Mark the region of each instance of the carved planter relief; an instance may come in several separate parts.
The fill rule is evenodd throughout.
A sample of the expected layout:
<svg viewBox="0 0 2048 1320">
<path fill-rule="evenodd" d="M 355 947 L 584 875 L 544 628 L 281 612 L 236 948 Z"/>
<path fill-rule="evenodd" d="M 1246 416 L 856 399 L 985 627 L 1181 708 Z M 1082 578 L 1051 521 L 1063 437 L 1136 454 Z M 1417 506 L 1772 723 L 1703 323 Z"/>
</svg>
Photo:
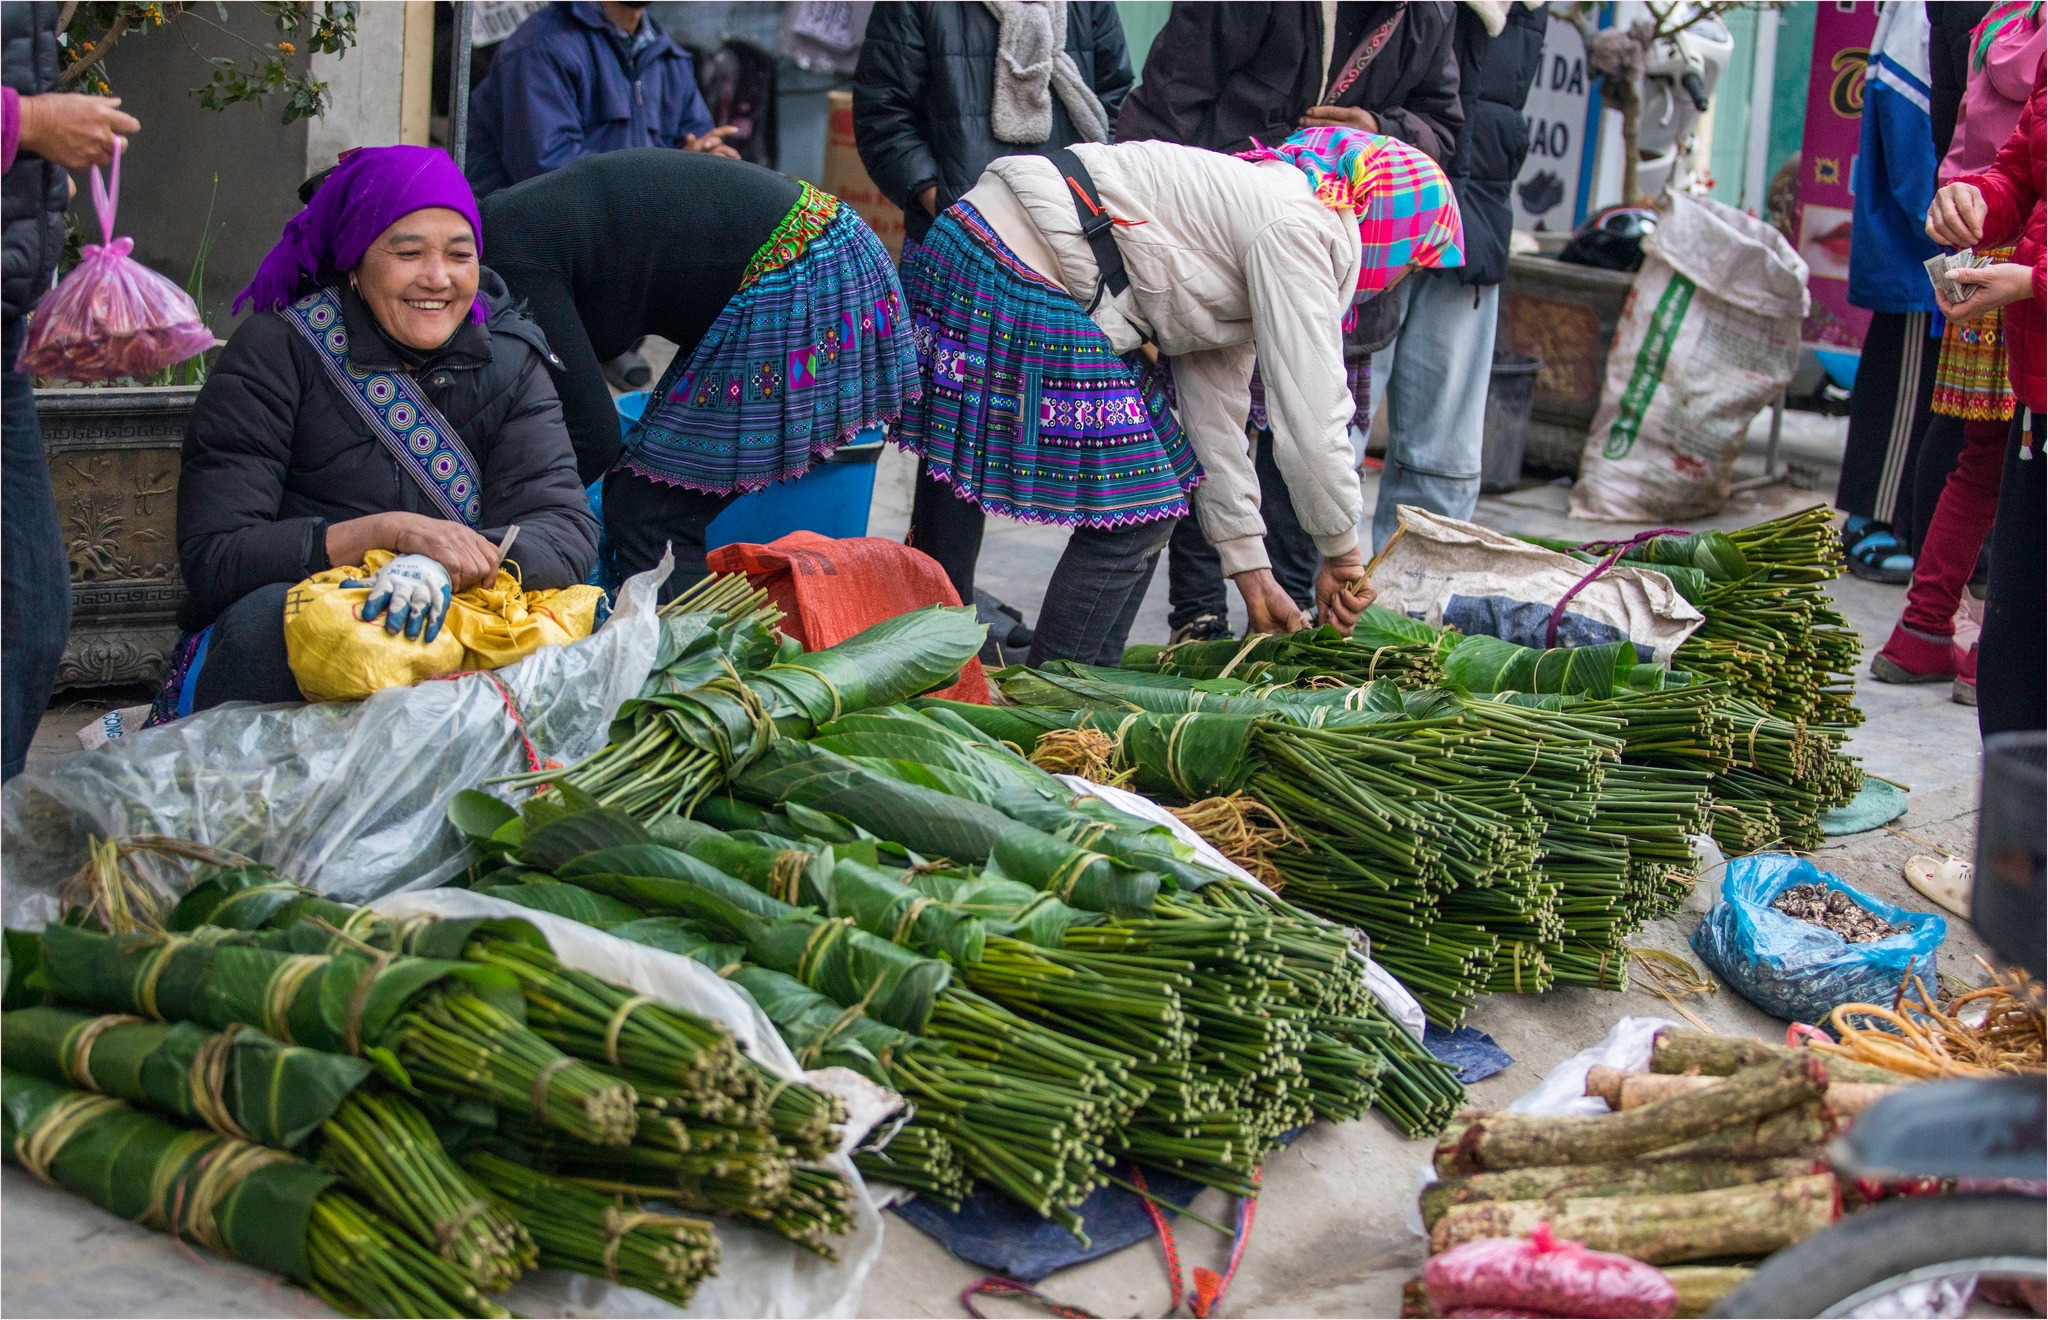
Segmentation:
<svg viewBox="0 0 2048 1320">
<path fill-rule="evenodd" d="M 185 423 L 198 393 L 197 386 L 36 390 L 38 416 L 49 460 L 59 520 L 71 569 L 72 630 L 58 676 L 58 688 L 160 682 L 177 635 L 174 615 L 185 591 L 176 563 L 176 493 Z"/>
</svg>

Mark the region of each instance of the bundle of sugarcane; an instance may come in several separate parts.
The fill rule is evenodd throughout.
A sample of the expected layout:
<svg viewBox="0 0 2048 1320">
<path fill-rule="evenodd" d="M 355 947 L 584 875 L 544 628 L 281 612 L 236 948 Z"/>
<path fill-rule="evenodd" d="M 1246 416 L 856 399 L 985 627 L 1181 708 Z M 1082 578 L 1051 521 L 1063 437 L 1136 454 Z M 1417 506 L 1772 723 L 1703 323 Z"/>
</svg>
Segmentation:
<svg viewBox="0 0 2048 1320">
<path fill-rule="evenodd" d="M 273 1149 L 206 1131 L 174 1126 L 106 1095 L 73 1089 L 7 1068 L 0 1071 L 0 1144 L 9 1158 L 46 1183 L 66 1188 L 116 1215 L 161 1229 L 238 1260 L 300 1281 L 339 1311 L 359 1317 L 504 1317 L 509 1313 L 489 1300 L 469 1279 L 402 1229 L 336 1186 L 338 1174 Z"/>
<path fill-rule="evenodd" d="M 7 1013 L 1 1043 L 6 1067 L 64 1085 L 77 1085 L 204 1126 L 226 1136 L 288 1151 L 304 1144 L 317 1162 L 345 1176 L 357 1192 L 487 1291 L 502 1289 L 533 1263 L 532 1246 L 518 1227 L 452 1164 L 427 1120 L 404 1097 L 363 1086 L 371 1067 L 360 1059 L 284 1045 L 261 1033 L 235 1026 L 217 1034 L 191 1023 L 152 1023 L 124 1015 L 100 1016 L 56 1007 L 37 1007 Z"/>
<path fill-rule="evenodd" d="M 1127 648 L 1120 663 L 1123 669 L 1161 673 L 1196 679 L 1237 678 L 1252 684 L 1289 684 L 1332 677 L 1352 686 L 1384 678 L 1403 688 L 1427 688 L 1442 682 L 1442 639 L 1404 634 L 1390 619 L 1406 620 L 1394 612 L 1372 607 L 1348 637 L 1330 625 L 1278 635 L 1254 634 L 1246 638 Z"/>
<path fill-rule="evenodd" d="M 1746 1069 L 1718 1085 L 1689 1086 L 1658 1100 L 1605 1115 L 1558 1117 L 1497 1113 L 1463 1115 L 1439 1139 L 1434 1163 L 1442 1181 L 1423 1194 L 1432 1253 L 1481 1238 L 1527 1234 L 1540 1220 L 1588 1246 L 1658 1264 L 1769 1254 L 1828 1224 L 1837 1212 L 1834 1179 L 1816 1162 L 1832 1130 L 1824 1100 L 1830 1081 L 1817 1056 L 1785 1054 Z"/>
<path fill-rule="evenodd" d="M 708 1221 L 654 1211 L 539 1172 L 482 1149 L 467 1156 L 463 1164 L 470 1174 L 512 1212 L 536 1242 L 540 1266 L 590 1275 L 644 1291 L 679 1306 L 688 1306 L 700 1281 L 716 1274 L 720 1256 L 718 1239 Z"/>
<path fill-rule="evenodd" d="M 331 1052 L 362 1056 L 386 1050 L 416 1086 L 528 1111 L 542 1121 L 603 1144 L 629 1141 L 636 1120 L 632 1088 L 561 1052 L 527 1028 L 518 983 L 501 971 L 464 963 L 390 955 L 367 957 L 349 950 L 316 953 L 208 942 L 177 934 L 109 936 L 57 924 L 42 934 L 42 970 L 53 996 L 66 1002 L 161 1020 L 190 1021 L 223 1030 L 241 1023 L 255 1024 L 275 1038 Z"/>
<path fill-rule="evenodd" d="M 637 698 L 620 709 L 612 743 L 566 770 L 548 770 L 498 781 L 517 787 L 562 783 L 646 820 L 690 812 L 722 777 L 752 762 L 780 734 L 801 736 L 817 725 L 852 711 L 903 701 L 947 682 L 978 652 L 986 629 L 974 621 L 973 609 L 933 607 L 886 619 L 837 645 L 741 674 L 728 657 L 723 675 L 686 691 Z"/>
</svg>

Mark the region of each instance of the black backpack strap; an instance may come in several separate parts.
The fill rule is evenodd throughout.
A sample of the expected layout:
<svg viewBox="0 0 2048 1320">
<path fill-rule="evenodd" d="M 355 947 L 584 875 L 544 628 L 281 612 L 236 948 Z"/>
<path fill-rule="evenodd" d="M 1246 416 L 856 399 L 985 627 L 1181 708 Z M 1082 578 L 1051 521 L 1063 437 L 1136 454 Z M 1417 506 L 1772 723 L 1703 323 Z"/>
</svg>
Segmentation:
<svg viewBox="0 0 2048 1320">
<path fill-rule="evenodd" d="M 1055 164 L 1074 199 L 1083 234 L 1091 249 L 1098 268 L 1098 287 L 1087 310 L 1091 315 L 1106 294 L 1114 296 L 1122 293 L 1129 285 L 1129 278 L 1114 235 L 1114 219 L 1102 202 L 1089 172 L 1071 149 L 1062 146 L 1045 154 Z"/>
</svg>

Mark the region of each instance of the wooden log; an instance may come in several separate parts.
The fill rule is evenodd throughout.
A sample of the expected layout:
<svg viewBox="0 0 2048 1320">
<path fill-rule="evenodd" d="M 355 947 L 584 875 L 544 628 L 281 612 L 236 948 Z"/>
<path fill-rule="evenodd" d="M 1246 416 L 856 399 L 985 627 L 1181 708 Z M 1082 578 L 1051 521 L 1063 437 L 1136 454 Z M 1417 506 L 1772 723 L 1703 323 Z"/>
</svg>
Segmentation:
<svg viewBox="0 0 2048 1320">
<path fill-rule="evenodd" d="M 1621 1092 L 1626 1079 L 1633 1075 L 1628 1070 L 1597 1065 L 1589 1069 L 1583 1093 L 1587 1096 L 1600 1098 L 1606 1101 L 1610 1109 L 1617 1111 L 1621 1108 Z"/>
<path fill-rule="evenodd" d="M 1540 1116 L 1501 1112 L 1478 1115 L 1453 1124 L 1439 1140 L 1435 1156 L 1438 1175 L 1469 1174 L 1509 1168 L 1612 1162 L 1681 1143 L 1805 1103 L 1824 1092 L 1827 1076 L 1817 1057 L 1781 1059 L 1737 1075 L 1729 1086 L 1716 1086 L 1613 1114 L 1592 1116 Z"/>
<path fill-rule="evenodd" d="M 1452 1207 L 1429 1234 L 1432 1255 L 1467 1242 L 1496 1237 L 1525 1236 L 1546 1221 L 1558 1237 L 1656 1265 L 1711 1259 L 1762 1257 L 1796 1243 L 1832 1222 L 1836 1212 L 1835 1182 L 1830 1174 L 1815 1174 L 1763 1183 L 1680 1195 L 1573 1198 L 1557 1201 L 1483 1202 Z"/>
<path fill-rule="evenodd" d="M 1822 1171 L 1819 1163 L 1809 1159 L 1727 1160 L 1715 1159 L 1576 1165 L 1520 1169 L 1441 1179 L 1421 1191 L 1420 1209 L 1425 1226 L 1432 1226 L 1452 1206 L 1487 1201 L 1553 1200 L 1599 1196 L 1688 1193 L 1776 1180 Z"/>
<path fill-rule="evenodd" d="M 1612 1090 L 1615 1097 L 1607 1100 L 1610 1106 L 1619 1110 L 1633 1109 L 1674 1095 L 1720 1085 L 1726 1078 L 1688 1074 L 1629 1073 L 1595 1068 L 1594 1072 L 1615 1071 L 1615 1076 L 1601 1079 L 1602 1091 Z M 1827 1108 L 1838 1118 L 1852 1118 L 1897 1088 L 1898 1084 L 1853 1082 L 1831 1080 L 1826 1093 Z"/>
<path fill-rule="evenodd" d="M 1645 1073 L 1627 1075 L 1621 1083 L 1618 1108 L 1624 1110 L 1636 1108 L 1677 1095 L 1718 1086 L 1728 1079 L 1717 1077 L 1684 1074 L 1680 1075 Z"/>
<path fill-rule="evenodd" d="M 1666 1268 L 1664 1272 L 1677 1291 L 1678 1299 L 1673 1315 L 1680 1320 L 1695 1320 L 1706 1315 L 1716 1303 L 1754 1276 L 1755 1269 L 1735 1266 L 1676 1266 Z"/>
<path fill-rule="evenodd" d="M 1639 1158 L 1645 1161 L 1712 1159 L 1818 1159 L 1838 1129 L 1819 1100 L 1757 1119 L 1731 1125 L 1702 1137 L 1642 1154 Z"/>
<path fill-rule="evenodd" d="M 1750 1038 L 1730 1037 L 1672 1028 L 1659 1031 L 1653 1041 L 1650 1069 L 1654 1073 L 1724 1076 L 1774 1060 L 1802 1056 L 1822 1059 L 1832 1081 L 1885 1084 L 1911 1080 L 1882 1068 L 1813 1051 L 1796 1050 Z"/>
</svg>

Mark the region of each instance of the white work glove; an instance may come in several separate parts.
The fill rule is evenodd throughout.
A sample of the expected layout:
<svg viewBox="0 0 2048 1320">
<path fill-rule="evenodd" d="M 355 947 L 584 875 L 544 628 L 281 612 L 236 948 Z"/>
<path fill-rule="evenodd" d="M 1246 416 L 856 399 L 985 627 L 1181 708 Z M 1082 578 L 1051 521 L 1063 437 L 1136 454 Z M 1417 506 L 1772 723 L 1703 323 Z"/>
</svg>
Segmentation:
<svg viewBox="0 0 2048 1320">
<path fill-rule="evenodd" d="M 383 615 L 386 632 L 396 635 L 402 630 L 408 638 L 434 642 L 443 626 L 452 596 L 452 581 L 446 569 L 436 559 L 420 554 L 398 555 L 375 572 L 368 583 L 352 580 L 341 583 L 345 587 L 367 586 L 370 592 L 359 618 L 368 623 Z"/>
</svg>

